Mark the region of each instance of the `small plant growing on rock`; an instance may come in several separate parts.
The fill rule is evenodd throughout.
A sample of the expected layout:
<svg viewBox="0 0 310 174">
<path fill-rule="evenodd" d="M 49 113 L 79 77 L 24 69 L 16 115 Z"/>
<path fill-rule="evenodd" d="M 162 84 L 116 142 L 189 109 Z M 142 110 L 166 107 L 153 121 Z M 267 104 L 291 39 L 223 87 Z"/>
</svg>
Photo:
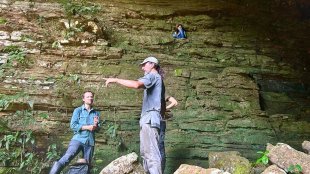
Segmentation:
<svg viewBox="0 0 310 174">
<path fill-rule="evenodd" d="M 180 76 L 182 75 L 183 71 L 182 69 L 175 69 L 174 72 L 175 76 L 179 77 Z"/>
<path fill-rule="evenodd" d="M 1 52 L 8 53 L 8 59 L 7 64 L 8 66 L 12 66 L 12 62 L 13 64 L 14 62 L 22 65 L 27 65 L 29 64 L 29 60 L 26 59 L 24 51 L 19 47 L 18 46 L 10 45 L 12 46 L 7 46 L 1 50 L 3 51 Z"/>
<path fill-rule="evenodd" d="M 58 152 L 57 145 L 55 144 L 50 145 L 48 147 L 48 151 L 46 155 L 47 155 L 46 157 L 46 161 L 51 162 L 56 159 L 57 159 L 61 156 L 60 155 Z"/>
<path fill-rule="evenodd" d="M 22 34 L 24 35 L 21 36 L 22 40 L 22 41 L 31 42 L 33 40 L 32 37 L 33 36 L 27 35 Z"/>
<path fill-rule="evenodd" d="M 35 153 L 29 152 L 28 146 L 32 146 L 35 142 L 31 131 L 27 131 L 25 132 L 17 132 L 14 134 L 10 134 L 6 135 L 1 139 L 0 143 L 1 161 L 2 161 L 4 166 L 13 167 L 15 171 L 20 171 L 28 166 L 33 162 L 33 158 L 34 154 Z"/>
<path fill-rule="evenodd" d="M 58 49 L 63 47 L 62 46 L 60 42 L 58 41 L 54 41 L 52 44 L 52 48 Z"/>
<path fill-rule="evenodd" d="M 77 33 L 83 32 L 83 28 L 80 26 L 81 27 L 74 26 L 72 26 L 66 30 L 63 34 L 65 39 L 68 39 L 77 35 Z"/>
<path fill-rule="evenodd" d="M 1 17 L 0 18 L 0 24 L 4 24 L 8 21 L 7 20 Z"/>
<path fill-rule="evenodd" d="M 108 124 L 108 129 L 106 131 L 107 135 L 111 138 L 115 138 L 117 135 L 117 133 L 119 126 L 120 125 L 116 124 L 110 123 L 112 124 Z"/>
<path fill-rule="evenodd" d="M 105 132 L 107 134 L 111 144 L 112 145 L 116 147 L 118 151 L 122 151 L 127 150 L 127 148 L 124 143 L 123 138 L 121 134 L 121 126 L 115 118 L 116 118 L 116 111 L 114 107 L 114 113 L 113 111 L 114 117 L 113 115 L 114 121 L 109 123 L 108 122 L 107 129 Z"/>
<path fill-rule="evenodd" d="M 100 11 L 100 6 L 93 4 L 84 0 L 80 1 L 68 0 L 61 0 L 60 2 L 63 6 L 68 17 L 70 17 L 76 15 L 94 15 Z"/>
<path fill-rule="evenodd" d="M 46 21 L 44 17 L 42 16 L 38 16 L 36 20 L 36 22 L 40 25 L 38 26 L 43 27 L 43 23 L 47 22 Z"/>
<path fill-rule="evenodd" d="M 27 94 L 23 93 L 18 93 L 14 95 L 8 95 L 0 94 L 0 111 L 3 110 L 7 109 L 11 103 L 13 103 L 15 101 L 27 96 Z"/>
<path fill-rule="evenodd" d="M 287 168 L 288 173 L 293 174 L 301 174 L 302 172 L 302 168 L 299 164 L 293 165 L 294 164 L 290 165 L 288 169 Z"/>
<path fill-rule="evenodd" d="M 259 154 L 262 154 L 262 156 L 256 160 L 256 164 L 262 164 L 267 165 L 269 161 L 269 159 L 267 155 L 268 155 L 269 151 L 266 150 L 265 152 L 261 151 L 256 152 Z"/>
<path fill-rule="evenodd" d="M 0 159 L 2 167 L 5 169 L 0 172 L 4 174 L 15 173 L 41 173 L 43 169 L 48 168 L 51 162 L 60 157 L 55 144 L 50 145 L 47 152 L 46 157 L 41 155 L 36 150 L 36 142 L 34 137 L 31 131 L 20 131 L 22 132 L 17 132 L 4 135 L 0 141 Z"/>
</svg>

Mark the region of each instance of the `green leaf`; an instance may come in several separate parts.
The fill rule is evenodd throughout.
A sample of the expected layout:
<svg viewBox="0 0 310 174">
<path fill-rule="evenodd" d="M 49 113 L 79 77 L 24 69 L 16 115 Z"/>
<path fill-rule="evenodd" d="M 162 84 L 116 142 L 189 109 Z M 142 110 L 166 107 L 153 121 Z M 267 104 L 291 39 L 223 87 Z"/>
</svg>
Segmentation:
<svg viewBox="0 0 310 174">
<path fill-rule="evenodd" d="M 10 144 L 10 142 L 8 141 L 6 141 L 6 150 L 9 150 Z"/>
<path fill-rule="evenodd" d="M 297 164 L 296 165 L 296 169 L 300 172 L 302 172 L 302 168 L 301 165 Z"/>
<path fill-rule="evenodd" d="M 54 41 L 52 44 L 52 48 L 61 48 L 61 45 L 59 41 Z"/>
<path fill-rule="evenodd" d="M 28 136 L 27 135 L 25 143 L 26 142 L 28 142 L 31 138 L 32 137 Z"/>
<path fill-rule="evenodd" d="M 266 165 L 267 163 L 268 165 L 269 160 L 267 156 L 263 156 L 262 159 L 262 163 Z"/>
<path fill-rule="evenodd" d="M 181 76 L 183 72 L 183 70 L 181 69 L 175 69 L 174 73 L 176 77 L 177 76 Z"/>
<path fill-rule="evenodd" d="M 0 18 L 0 24 L 4 24 L 8 21 L 7 20 L 1 17 Z"/>
<path fill-rule="evenodd" d="M 24 160 L 20 165 L 19 170 L 20 170 L 24 167 L 25 163 Z"/>
<path fill-rule="evenodd" d="M 40 117 L 43 119 L 48 119 L 49 117 L 50 116 L 46 113 L 40 113 L 39 116 Z"/>
<path fill-rule="evenodd" d="M 291 172 L 294 171 L 294 165 L 290 165 L 287 170 L 289 171 L 287 172 Z"/>
</svg>

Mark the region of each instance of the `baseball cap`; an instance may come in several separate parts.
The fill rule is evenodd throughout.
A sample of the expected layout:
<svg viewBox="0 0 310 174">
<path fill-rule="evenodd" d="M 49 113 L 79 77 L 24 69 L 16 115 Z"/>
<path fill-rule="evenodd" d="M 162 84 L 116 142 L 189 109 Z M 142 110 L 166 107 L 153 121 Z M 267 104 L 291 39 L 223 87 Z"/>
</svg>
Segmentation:
<svg viewBox="0 0 310 174">
<path fill-rule="evenodd" d="M 139 64 L 142 65 L 148 62 L 152 62 L 156 64 L 159 64 L 159 60 L 158 62 L 157 58 L 153 57 L 148 57 L 145 59 L 144 60 L 142 63 Z"/>
</svg>

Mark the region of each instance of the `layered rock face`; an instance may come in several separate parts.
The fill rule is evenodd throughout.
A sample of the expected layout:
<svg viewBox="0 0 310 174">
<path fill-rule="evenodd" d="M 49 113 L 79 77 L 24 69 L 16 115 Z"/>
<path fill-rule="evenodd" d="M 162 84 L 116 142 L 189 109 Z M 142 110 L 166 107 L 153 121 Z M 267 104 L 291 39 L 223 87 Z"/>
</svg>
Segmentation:
<svg viewBox="0 0 310 174">
<path fill-rule="evenodd" d="M 147 1 L 129 2 L 122 0 L 112 2 L 103 0 L 95 2 L 101 7 L 97 14 L 69 13 L 65 6 L 52 2 L 30 2 L 2 0 L 0 4 L 1 9 L 0 32 L 0 60 L 1 130 L 8 131 L 31 129 L 36 133 L 43 149 L 49 144 L 56 143 L 66 146 L 72 135 L 69 124 L 73 109 L 81 104 L 81 95 L 84 90 L 91 90 L 95 92 L 95 106 L 100 110 L 105 121 L 101 133 L 97 134 L 96 159 L 105 159 L 97 165 L 105 165 L 128 151 L 134 151 L 139 154 L 139 121 L 142 96 L 142 92 L 113 85 L 109 88 L 104 87 L 103 77 L 115 77 L 129 79 L 136 79 L 143 75 L 138 63 L 148 56 L 157 57 L 166 73 L 165 83 L 168 93 L 179 101 L 179 105 L 172 110 L 174 117 L 167 121 L 166 143 L 167 161 L 166 173 L 171 173 L 183 163 L 206 167 L 209 152 L 233 150 L 238 151 L 244 156 L 253 159 L 257 157 L 256 152 L 265 148 L 267 143 L 285 142 L 293 147 L 310 138 L 309 121 L 309 67 L 307 58 L 309 54 L 309 35 L 306 35 L 309 22 L 307 16 L 298 10 L 298 4 L 282 4 L 275 1 L 269 4 L 241 1 L 220 2 L 216 1 L 189 1 L 185 3 Z M 172 39 L 173 28 L 179 23 L 183 24 L 187 32 L 188 38 L 183 40 Z"/>
</svg>

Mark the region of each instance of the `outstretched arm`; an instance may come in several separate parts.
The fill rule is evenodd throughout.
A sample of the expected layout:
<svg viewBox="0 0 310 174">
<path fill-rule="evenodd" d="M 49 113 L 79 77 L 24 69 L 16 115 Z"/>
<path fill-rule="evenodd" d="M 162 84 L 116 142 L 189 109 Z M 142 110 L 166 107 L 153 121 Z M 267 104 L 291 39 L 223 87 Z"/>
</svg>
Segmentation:
<svg viewBox="0 0 310 174">
<path fill-rule="evenodd" d="M 178 104 L 177 100 L 173 97 L 169 96 L 167 100 L 169 100 L 167 101 L 171 103 L 167 106 L 166 105 L 166 109 L 169 109 L 177 105 Z"/>
<path fill-rule="evenodd" d="M 107 81 L 105 83 L 106 87 L 107 87 L 109 83 L 117 83 L 123 86 L 136 89 L 140 88 L 144 88 L 144 84 L 142 82 L 133 80 L 129 80 L 114 78 L 102 78 Z"/>
</svg>

